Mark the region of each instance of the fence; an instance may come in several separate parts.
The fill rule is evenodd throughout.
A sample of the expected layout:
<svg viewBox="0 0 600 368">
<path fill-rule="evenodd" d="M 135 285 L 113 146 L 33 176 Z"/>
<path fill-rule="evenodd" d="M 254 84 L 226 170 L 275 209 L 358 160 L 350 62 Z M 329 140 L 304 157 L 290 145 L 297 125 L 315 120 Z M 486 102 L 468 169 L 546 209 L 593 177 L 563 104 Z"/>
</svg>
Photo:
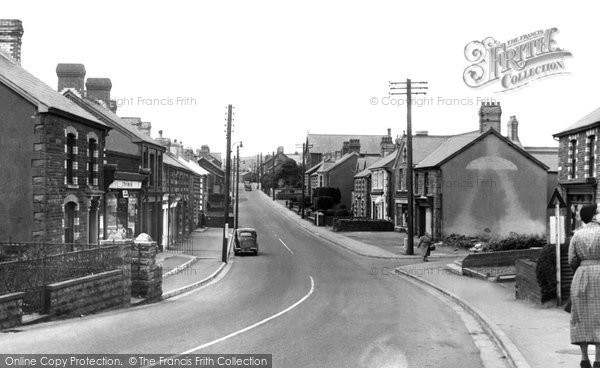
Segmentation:
<svg viewBox="0 0 600 368">
<path fill-rule="evenodd" d="M 46 285 L 66 280 L 117 269 L 123 267 L 123 259 L 119 245 L 75 244 L 21 243 L 0 243 L 0 254 L 5 261 L 0 262 L 0 295 L 16 292 L 24 292 L 23 313 L 44 313 L 44 289 Z"/>
</svg>

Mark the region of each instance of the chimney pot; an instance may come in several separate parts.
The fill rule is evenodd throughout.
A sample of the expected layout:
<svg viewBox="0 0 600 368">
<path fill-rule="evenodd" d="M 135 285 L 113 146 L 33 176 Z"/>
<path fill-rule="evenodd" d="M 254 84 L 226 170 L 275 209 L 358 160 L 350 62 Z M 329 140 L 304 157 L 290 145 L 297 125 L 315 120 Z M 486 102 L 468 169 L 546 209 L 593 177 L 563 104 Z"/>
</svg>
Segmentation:
<svg viewBox="0 0 600 368">
<path fill-rule="evenodd" d="M 86 94 L 88 98 L 95 101 L 99 101 L 103 103 L 106 108 L 111 108 L 110 92 L 112 88 L 112 84 L 110 78 L 88 78 L 85 84 L 86 88 Z"/>
<path fill-rule="evenodd" d="M 83 96 L 84 87 L 84 83 L 86 72 L 84 64 L 70 63 L 59 63 L 56 68 L 56 72 L 58 79 L 57 91 L 61 93 L 66 89 L 70 89 L 75 91 L 81 96 Z"/>
</svg>

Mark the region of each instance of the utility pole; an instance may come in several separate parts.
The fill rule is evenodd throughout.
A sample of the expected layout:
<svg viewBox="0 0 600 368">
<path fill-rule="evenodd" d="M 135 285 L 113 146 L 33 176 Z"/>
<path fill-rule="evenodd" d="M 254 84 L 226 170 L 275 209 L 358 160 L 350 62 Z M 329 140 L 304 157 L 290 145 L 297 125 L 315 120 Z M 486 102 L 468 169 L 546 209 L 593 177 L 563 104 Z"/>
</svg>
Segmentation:
<svg viewBox="0 0 600 368">
<path fill-rule="evenodd" d="M 224 222 L 223 233 L 222 258 L 222 262 L 227 263 L 227 243 L 228 243 L 226 231 L 229 217 L 229 204 L 230 200 L 229 196 L 230 184 L 231 162 L 231 131 L 233 110 L 233 106 L 231 104 L 227 106 L 226 142 L 226 161 L 225 184 Z"/>
<path fill-rule="evenodd" d="M 308 144 L 308 137 L 306 142 L 302 144 L 302 179 L 301 212 L 301 218 L 304 219 L 305 217 L 305 206 L 306 200 L 305 202 L 306 190 L 306 167 L 307 163 L 306 156 L 308 149 L 313 146 Z M 310 180 L 308 180 L 308 184 L 310 185 Z M 300 147 L 300 144 L 295 146 Z M 309 188 L 310 193 L 310 187 Z"/>
<path fill-rule="evenodd" d="M 426 82 L 412 82 L 409 78 L 404 82 L 389 82 L 390 95 L 407 95 L 407 139 L 406 143 L 407 155 L 407 166 L 406 170 L 407 174 L 407 243 L 406 255 L 414 255 L 414 228 L 413 224 L 414 208 L 413 168 L 413 161 L 412 156 L 413 152 L 412 147 L 412 94 L 426 94 L 425 90 L 427 90 Z M 418 85 L 413 88 L 412 84 Z M 413 89 L 418 90 L 413 93 Z M 397 90 L 402 92 L 392 92 Z"/>
<path fill-rule="evenodd" d="M 273 151 L 272 162 L 272 189 L 273 201 L 275 201 L 275 151 Z"/>
<path fill-rule="evenodd" d="M 239 226 L 239 180 L 240 162 L 239 151 L 240 145 L 238 145 L 237 148 L 237 161 L 236 182 L 236 195 L 235 222 L 235 228 L 236 230 Z"/>
</svg>

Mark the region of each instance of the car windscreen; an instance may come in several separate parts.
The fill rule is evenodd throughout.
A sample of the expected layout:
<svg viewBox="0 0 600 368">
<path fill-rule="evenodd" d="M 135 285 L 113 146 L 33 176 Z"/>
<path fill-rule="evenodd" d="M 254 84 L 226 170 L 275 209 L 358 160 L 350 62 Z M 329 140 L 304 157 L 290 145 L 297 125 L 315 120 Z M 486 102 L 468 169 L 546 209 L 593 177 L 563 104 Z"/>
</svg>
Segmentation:
<svg viewBox="0 0 600 368">
<path fill-rule="evenodd" d="M 254 233 L 250 232 L 240 232 L 238 235 L 239 237 L 244 238 L 254 238 L 256 235 Z"/>
</svg>

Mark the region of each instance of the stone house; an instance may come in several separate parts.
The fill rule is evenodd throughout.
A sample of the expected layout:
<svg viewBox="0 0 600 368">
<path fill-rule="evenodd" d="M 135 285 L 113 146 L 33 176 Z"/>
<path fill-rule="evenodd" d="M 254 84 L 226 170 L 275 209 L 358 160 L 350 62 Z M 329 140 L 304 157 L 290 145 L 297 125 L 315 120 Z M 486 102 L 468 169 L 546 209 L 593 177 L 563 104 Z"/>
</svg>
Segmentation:
<svg viewBox="0 0 600 368">
<path fill-rule="evenodd" d="M 567 208 L 565 229 L 568 237 L 572 235 L 575 229 L 581 226 L 581 222 L 577 215 L 582 205 L 598 203 L 599 189 L 597 184 L 600 166 L 598 162 L 598 136 L 600 132 L 600 107 L 574 123 L 562 131 L 552 135 L 559 140 L 558 161 L 558 180 L 560 194 L 564 200 Z"/>
<path fill-rule="evenodd" d="M 314 189 L 318 187 L 332 187 L 340 189 L 341 199 L 341 203 L 350 209 L 352 205 L 352 192 L 354 188 L 354 176 L 359 154 L 355 152 L 351 152 L 346 154 L 334 162 L 325 162 L 316 170 L 317 182 L 310 188 Z"/>
<path fill-rule="evenodd" d="M 430 139 L 414 137 L 413 151 L 414 163 L 413 180 L 415 233 L 419 235 L 427 231 L 436 239 L 441 239 L 453 233 L 478 236 L 485 233 L 505 236 L 512 232 L 524 234 L 546 234 L 546 207 L 549 196 L 549 189 L 556 177 L 549 166 L 541 160 L 551 161 L 552 147 L 523 147 L 518 138 L 518 123 L 514 117 L 508 121 L 508 137 L 501 135 L 501 109 L 498 103 L 484 103 L 479 110 L 479 130 L 451 136 L 435 136 Z M 396 177 L 400 184 L 396 199 L 405 191 L 405 142 L 401 142 L 402 153 L 396 165 Z M 397 224 L 402 224 L 406 215 L 396 217 Z"/>
<path fill-rule="evenodd" d="M 3 169 L 0 187 L 5 194 L 0 199 L 0 227 L 2 240 L 62 243 L 98 243 L 100 225 L 99 216 L 103 209 L 101 199 L 105 188 L 103 174 L 105 139 L 110 127 L 36 78 L 7 56 L 0 52 L 0 102 L 3 112 L 0 117 L 0 124 L 3 128 L 0 137 L 0 164 Z"/>
<path fill-rule="evenodd" d="M 146 233 L 159 242 L 162 237 L 162 217 L 161 213 L 163 204 L 162 171 L 164 148 L 150 137 L 151 123 L 142 122 L 140 118 L 121 118 L 116 113 L 116 103 L 110 99 L 111 81 L 107 78 L 89 78 L 85 82 L 85 67 L 80 64 L 57 64 L 58 90 L 76 104 L 112 129 L 106 138 L 104 177 L 106 193 L 104 195 L 104 213 L 100 214 L 101 236 L 106 240 L 112 233 L 121 232 L 126 238 L 134 238 L 141 233 Z"/>
<path fill-rule="evenodd" d="M 388 154 L 367 168 L 371 172 L 370 179 L 370 218 L 375 219 L 388 220 L 392 219 L 394 215 L 393 196 L 394 191 L 393 170 L 393 166 L 398 152 L 397 150 Z"/>
</svg>

